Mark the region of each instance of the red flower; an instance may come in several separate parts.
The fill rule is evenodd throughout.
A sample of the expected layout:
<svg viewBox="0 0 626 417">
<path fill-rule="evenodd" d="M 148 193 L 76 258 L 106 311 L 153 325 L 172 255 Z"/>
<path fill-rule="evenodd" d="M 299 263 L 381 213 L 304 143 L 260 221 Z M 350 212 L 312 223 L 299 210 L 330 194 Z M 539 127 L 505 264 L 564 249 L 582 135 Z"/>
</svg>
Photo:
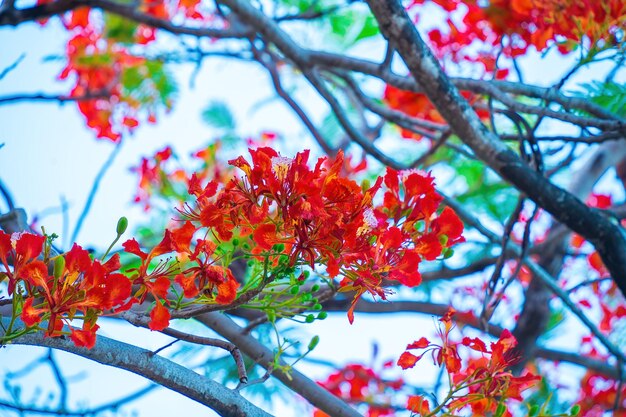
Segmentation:
<svg viewBox="0 0 626 417">
<path fill-rule="evenodd" d="M 96 340 L 96 331 L 98 330 L 99 326 L 96 324 L 89 323 L 88 321 L 83 321 L 83 330 L 71 329 L 70 337 L 76 346 L 81 347 L 85 347 L 89 349 L 95 346 Z"/>
<path fill-rule="evenodd" d="M 363 404 L 367 406 L 367 412 L 363 414 L 369 417 L 392 415 L 394 414 L 394 409 L 391 405 L 391 399 L 404 384 L 403 379 L 389 380 L 383 379 L 377 372 L 370 368 L 357 364 L 349 364 L 336 372 L 328 376 L 326 380 L 318 383 L 332 393 L 347 402 L 358 405 Z M 314 416 L 325 416 L 320 411 Z"/>
<path fill-rule="evenodd" d="M 401 367 L 403 369 L 413 368 L 417 362 L 418 362 L 421 357 L 422 356 L 417 356 L 407 351 L 406 351 L 401 354 L 401 355 L 397 363 L 397 365 Z"/>
<path fill-rule="evenodd" d="M 149 328 L 154 331 L 160 331 L 168 327 L 170 318 L 171 316 L 168 309 L 164 307 L 162 303 L 158 299 L 155 305 L 150 314 Z"/>
<path fill-rule="evenodd" d="M 417 395 L 413 395 L 408 397 L 407 404 L 407 409 L 413 413 L 415 413 L 418 415 L 427 415 L 431 413 L 429 402 L 421 396 Z"/>
<path fill-rule="evenodd" d="M 263 224 L 255 228 L 253 235 L 253 239 L 261 248 L 266 250 L 270 250 L 273 244 L 277 242 L 276 230 L 276 226 L 273 224 Z"/>
<path fill-rule="evenodd" d="M 98 317 L 107 311 L 119 311 L 128 308 L 126 304 L 131 292 L 131 283 L 124 275 L 114 272 L 119 266 L 119 257 L 115 256 L 103 265 L 98 261 L 92 261 L 87 251 L 75 244 L 69 252 L 55 259 L 55 272 L 52 276 L 48 275 L 48 267 L 42 261 L 36 260 L 25 265 L 20 272 L 27 285 L 29 295 L 22 306 L 21 318 L 27 326 L 34 326 L 46 318 L 48 322 L 47 336 L 55 337 L 63 334 L 63 325 L 78 316 L 83 318 L 83 330 L 71 330 L 71 337 L 77 346 L 92 347 L 95 342 L 95 333 L 99 327 L 95 324 Z M 35 299 L 41 299 L 36 309 L 33 305 Z"/>
<path fill-rule="evenodd" d="M 18 279 L 24 279 L 22 270 L 25 266 L 34 261 L 41 254 L 45 237 L 24 232 L 11 235 L 5 233 L 4 231 L 0 230 L 0 260 L 5 269 L 5 273 L 8 278 L 8 295 L 13 294 Z M 12 268 L 8 265 L 12 263 Z"/>
<path fill-rule="evenodd" d="M 33 326 L 37 324 L 42 321 L 42 315 L 46 312 L 41 310 L 35 309 L 32 305 L 34 301 L 33 297 L 28 297 L 25 301 L 22 308 L 21 318 L 24 323 L 29 327 Z"/>
</svg>

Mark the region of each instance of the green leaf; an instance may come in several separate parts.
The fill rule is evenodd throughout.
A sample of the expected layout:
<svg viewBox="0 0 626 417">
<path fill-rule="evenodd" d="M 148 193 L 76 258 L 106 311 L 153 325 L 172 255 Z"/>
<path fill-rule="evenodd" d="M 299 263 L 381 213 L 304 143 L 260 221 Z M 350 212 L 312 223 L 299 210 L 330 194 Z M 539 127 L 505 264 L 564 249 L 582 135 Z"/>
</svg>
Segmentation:
<svg viewBox="0 0 626 417">
<path fill-rule="evenodd" d="M 233 130 L 236 126 L 236 122 L 234 117 L 227 105 L 221 101 L 213 101 L 206 107 L 202 113 L 202 118 L 205 123 L 215 128 L 226 130 Z"/>
<path fill-rule="evenodd" d="M 104 37 L 122 43 L 130 44 L 135 42 L 135 32 L 138 25 L 134 22 L 114 14 L 104 13 Z"/>
<path fill-rule="evenodd" d="M 172 99 L 178 89 L 171 74 L 167 70 L 163 61 L 146 61 L 143 65 L 127 67 L 123 69 L 121 80 L 124 96 L 130 96 L 144 105 L 162 105 L 168 108 L 171 106 Z"/>
<path fill-rule="evenodd" d="M 341 126 L 334 113 L 330 112 L 325 116 L 320 125 L 319 130 L 320 134 L 330 143 L 328 144 L 334 145 L 338 143 L 341 137 L 343 130 Z"/>
<path fill-rule="evenodd" d="M 377 22 L 375 18 L 372 14 L 367 14 L 364 19 L 362 28 L 360 32 L 357 36 L 354 42 L 364 39 L 369 38 L 375 36 L 379 34 L 379 28 Z"/>
<path fill-rule="evenodd" d="M 626 117 L 626 85 L 612 82 L 605 83 L 596 81 L 580 85 L 585 90 L 582 92 L 575 92 L 574 94 L 580 97 L 589 99 L 594 103 L 619 116 Z"/>
<path fill-rule="evenodd" d="M 353 8 L 351 9 L 343 9 L 329 16 L 329 21 L 331 28 L 332 34 L 341 41 L 344 46 L 350 46 L 360 40 L 368 38 L 377 35 L 379 31 L 375 17 L 366 9 L 359 9 Z"/>
<path fill-rule="evenodd" d="M 340 13 L 336 13 L 330 16 L 329 21 L 331 28 L 333 34 L 340 38 L 345 38 L 348 32 L 353 25 L 354 24 L 358 24 L 358 22 L 355 22 L 356 17 L 354 12 L 350 10 Z"/>
</svg>

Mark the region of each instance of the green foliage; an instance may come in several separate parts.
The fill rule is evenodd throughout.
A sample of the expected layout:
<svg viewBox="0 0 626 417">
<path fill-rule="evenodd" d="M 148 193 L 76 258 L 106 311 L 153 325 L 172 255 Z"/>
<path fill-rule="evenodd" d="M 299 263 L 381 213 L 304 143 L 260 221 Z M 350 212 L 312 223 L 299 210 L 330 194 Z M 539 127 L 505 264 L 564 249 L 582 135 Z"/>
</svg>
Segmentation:
<svg viewBox="0 0 626 417">
<path fill-rule="evenodd" d="M 288 8 L 296 8 L 298 13 L 319 13 L 324 11 L 326 7 L 329 7 L 328 2 L 321 1 L 301 0 L 280 0 L 276 2 Z"/>
<path fill-rule="evenodd" d="M 343 9 L 334 13 L 329 16 L 329 23 L 331 28 L 331 32 L 341 44 L 347 47 L 352 45 L 358 41 L 372 37 L 379 33 L 378 25 L 373 15 L 367 9 L 359 9 L 351 8 L 349 9 Z"/>
<path fill-rule="evenodd" d="M 569 406 L 564 402 L 559 401 L 558 395 L 554 394 L 559 392 L 546 378 L 542 378 L 535 387 L 535 389 L 531 395 L 526 399 L 525 403 L 528 407 L 529 412 L 528 413 L 529 416 L 544 415 L 577 415 L 568 413 Z M 573 408 L 571 412 L 575 411 Z"/>
<path fill-rule="evenodd" d="M 449 162 L 451 166 L 455 168 L 457 175 L 465 180 L 467 187 L 466 191 L 461 195 L 457 196 L 457 200 L 462 204 L 466 205 L 471 210 L 475 212 L 483 212 L 503 223 L 514 209 L 517 202 L 517 193 L 514 188 L 499 179 L 490 169 L 480 162 L 463 157 L 453 157 Z"/>
<path fill-rule="evenodd" d="M 147 106 L 153 106 L 160 104 L 168 108 L 171 107 L 171 102 L 178 90 L 173 77 L 166 68 L 162 61 L 152 60 L 148 60 L 142 65 L 126 67 L 122 73 L 121 81 L 123 89 L 123 95 L 130 97 Z"/>
<path fill-rule="evenodd" d="M 211 101 L 208 105 L 202 112 L 201 116 L 203 121 L 213 128 L 228 131 L 234 130 L 236 126 L 236 121 L 234 116 L 227 105 L 222 101 Z"/>
<path fill-rule="evenodd" d="M 573 93 L 581 98 L 585 98 L 615 114 L 622 117 L 626 116 L 626 85 L 612 82 L 605 82 L 593 81 L 593 82 L 580 85 L 585 91 Z"/>
<path fill-rule="evenodd" d="M 135 32 L 138 25 L 134 22 L 115 14 L 104 13 L 104 37 L 121 43 L 132 44 L 135 42 Z"/>
</svg>

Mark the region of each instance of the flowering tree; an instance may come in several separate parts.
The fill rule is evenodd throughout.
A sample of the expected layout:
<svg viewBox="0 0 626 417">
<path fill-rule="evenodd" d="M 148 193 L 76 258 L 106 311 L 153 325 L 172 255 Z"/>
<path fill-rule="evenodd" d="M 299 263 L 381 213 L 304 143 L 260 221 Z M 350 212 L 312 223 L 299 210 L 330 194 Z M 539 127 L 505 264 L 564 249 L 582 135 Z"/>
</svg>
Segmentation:
<svg viewBox="0 0 626 417">
<path fill-rule="evenodd" d="M 453 415 L 626 415 L 625 350 L 626 236 L 622 228 L 626 174 L 624 62 L 626 5 L 622 1 L 530 0 L 339 1 L 181 1 L 39 0 L 34 6 L 3 0 L 0 6 L 0 26 L 63 25 L 68 40 L 59 77 L 74 85 L 65 95 L 17 92 L 0 98 L 0 105 L 36 100 L 74 103 L 95 137 L 118 148 L 146 123 L 156 123 L 176 102 L 176 81 L 171 70 L 180 62 L 227 58 L 260 65 L 285 109 L 298 117 L 313 142 L 293 152 L 293 138 L 281 138 L 280 127 L 244 139 L 226 105 L 214 101 L 204 112 L 204 119 L 221 133 L 208 145 L 197 149 L 188 165 L 180 162 L 172 145 L 140 160 L 134 170 L 139 182 L 134 202 L 169 222 L 142 226 L 130 234 L 126 217 L 119 218 L 114 242 L 95 242 L 105 250 L 89 251 L 79 241 L 63 250 L 56 245 L 57 234 L 28 220 L 24 210 L 14 207 L 7 184 L 1 187 L 8 211 L 0 218 L 1 343 L 50 347 L 133 372 L 194 400 L 224 416 L 265 416 L 267 404 L 247 399 L 245 393 L 276 378 L 310 405 L 314 416 Z M 414 329 L 404 336 L 407 348 L 383 364 L 333 363 L 334 369 L 317 382 L 293 368 L 320 344 L 318 336 L 300 341 L 286 335 L 284 323 L 314 323 L 336 312 L 341 312 L 345 327 L 358 320 L 359 313 L 413 312 L 440 317 L 430 329 Z M 217 379 L 197 374 L 160 350 L 151 351 L 98 334 L 105 317 L 161 333 L 229 360 L 214 361 L 224 373 Z M 0 406 L 22 413 L 76 415 L 112 412 L 145 393 L 146 389 L 99 408 L 72 410 L 63 398 L 42 408 L 14 395 Z M 529 84 L 520 61 L 532 56 L 536 65 L 544 65 L 539 54 L 560 56 L 561 62 L 574 62 L 553 86 Z M 558 374 L 572 363 L 583 372 L 572 372 L 569 401 L 560 398 Z M 570 337 L 569 349 L 553 347 L 550 339 L 573 328 L 583 329 Z M 440 370 L 434 381 L 419 379 L 416 369 L 432 366 Z M 591 68 L 585 84 L 573 82 L 579 72 Z M 0 73 L 0 82 L 20 65 L 17 61 Z M 310 107 L 302 97 L 314 97 L 321 105 Z M 195 327 L 179 326 L 183 319 L 191 319 Z M 212 337 L 198 335 L 210 328 Z"/>
</svg>

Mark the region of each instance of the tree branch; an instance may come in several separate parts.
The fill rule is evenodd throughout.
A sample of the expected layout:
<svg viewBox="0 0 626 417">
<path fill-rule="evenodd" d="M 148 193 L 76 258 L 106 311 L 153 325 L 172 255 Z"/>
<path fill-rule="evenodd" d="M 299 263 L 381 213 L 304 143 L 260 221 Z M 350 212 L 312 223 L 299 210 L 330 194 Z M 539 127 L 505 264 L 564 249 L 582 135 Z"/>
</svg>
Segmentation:
<svg viewBox="0 0 626 417">
<path fill-rule="evenodd" d="M 82 227 L 84 221 L 89 213 L 92 204 L 99 188 L 100 183 L 115 160 L 121 149 L 123 141 L 117 143 L 107 159 L 101 167 L 94 180 L 92 186 L 85 202 L 85 204 L 79 216 L 76 224 L 71 236 L 69 243 L 71 245 L 76 241 Z"/>
<path fill-rule="evenodd" d="M 235 392 L 212 380 L 147 350 L 99 335 L 95 346 L 91 349 L 76 347 L 70 339 L 45 337 L 43 331 L 22 336 L 14 340 L 15 344 L 42 346 L 69 352 L 105 365 L 112 366 L 132 372 L 151 380 L 158 384 L 173 390 L 214 410 L 220 415 L 226 417 L 271 417 L 271 415 L 251 403 Z M 0 336 L 4 335 L 4 330 L 0 328 Z"/>
<path fill-rule="evenodd" d="M 619 361 L 626 362 L 626 355 L 601 332 L 598 328 L 569 297 L 568 293 L 559 286 L 555 280 L 543 267 L 527 257 L 520 260 L 527 266 L 531 273 L 547 286 L 591 332 Z M 454 209 L 465 224 L 473 227 L 490 240 L 492 243 L 497 244 L 500 240 L 499 236 L 487 228 L 461 205 L 451 198 L 445 197 L 444 203 Z M 512 253 L 519 257 L 522 252 L 522 248 L 518 245 L 509 242 L 506 249 L 512 251 Z"/>
<path fill-rule="evenodd" d="M 567 96 L 554 89 L 500 80 L 477 80 L 457 77 L 449 79 L 457 88 L 481 94 L 488 94 L 498 90 L 496 93 L 500 95 L 507 93 L 545 100 L 557 103 L 567 110 L 582 110 L 597 118 L 613 121 L 609 126 L 622 127 L 626 122 L 623 118 L 608 111 L 604 108 L 588 100 Z M 412 78 L 394 74 L 386 68 L 381 67 L 379 63 L 358 58 L 321 51 L 308 51 L 309 56 L 318 65 L 332 69 L 341 69 L 364 74 L 377 78 L 394 87 L 418 93 L 424 93 L 423 87 Z M 541 111 L 541 107 L 535 106 L 530 113 Z"/>
<path fill-rule="evenodd" d="M 43 93 L 21 94 L 17 94 L 1 97 L 0 98 L 0 105 L 9 104 L 22 101 L 55 101 L 61 104 L 66 102 L 83 101 L 97 99 L 105 99 L 110 97 L 110 93 L 106 92 L 96 92 L 78 96 L 70 96 L 62 94 L 47 94 Z"/>
<path fill-rule="evenodd" d="M 244 333 L 244 329 L 239 326 L 226 315 L 217 312 L 213 312 L 196 317 L 196 319 L 239 347 L 241 351 L 265 369 L 272 370 L 274 363 L 275 354 L 254 338 Z M 334 417 L 360 417 L 360 414 L 344 402 L 293 368 L 289 374 L 274 369 L 273 375 L 289 388 L 303 397 L 313 405 L 330 415 Z"/>
<path fill-rule="evenodd" d="M 376 302 L 360 299 L 355 306 L 355 312 L 369 314 L 387 314 L 412 312 L 422 314 L 428 314 L 442 317 L 449 309 L 449 305 L 426 302 L 397 300 L 392 302 Z M 576 352 L 568 352 L 538 347 L 534 352 L 535 357 L 547 360 L 574 364 L 600 373 L 614 379 L 620 379 L 620 374 L 616 366 L 609 365 L 604 361 L 587 357 Z M 331 312 L 345 312 L 350 306 L 352 300 L 345 299 L 333 299 L 324 303 L 324 310 Z M 484 332 L 485 330 L 479 318 L 463 314 L 453 316 L 453 320 L 457 323 L 469 326 Z M 487 328 L 486 333 L 496 338 L 500 336 L 504 328 L 490 323 Z"/>
<path fill-rule="evenodd" d="M 588 207 L 570 193 L 556 186 L 528 166 L 509 148 L 484 126 L 471 107 L 444 73 L 439 64 L 418 33 L 399 1 L 368 0 L 369 5 L 378 21 L 382 33 L 389 41 L 393 42 L 415 80 L 423 87 L 425 93 L 433 103 L 439 112 L 449 123 L 455 134 L 474 151 L 476 155 L 508 181 L 560 221 L 592 243 L 596 248 L 622 293 L 626 295 L 626 239 L 620 227 L 615 225 L 601 213 Z"/>
<path fill-rule="evenodd" d="M 174 34 L 187 35 L 198 37 L 223 38 L 244 38 L 250 35 L 249 29 L 244 30 L 238 25 L 233 25 L 226 29 L 218 29 L 202 27 L 192 27 L 174 24 L 169 20 L 164 20 L 138 10 L 135 3 L 127 3 L 105 0 L 58 0 L 52 2 L 22 9 L 11 8 L 4 10 L 0 10 L 0 26 L 15 26 L 21 23 L 48 18 L 57 15 L 82 7 L 89 7 L 101 10 L 124 17 L 135 22 L 164 30 Z"/>
<path fill-rule="evenodd" d="M 240 383 L 246 383 L 248 379 L 243 358 L 237 346 L 224 340 L 194 335 L 187 333 L 169 327 L 160 331 L 161 333 L 180 340 L 195 344 L 217 347 L 225 350 L 229 352 L 233 358 L 237 367 Z M 130 311 L 128 311 L 121 314 L 121 317 L 135 326 L 149 328 L 149 320 L 146 316 Z"/>
</svg>

